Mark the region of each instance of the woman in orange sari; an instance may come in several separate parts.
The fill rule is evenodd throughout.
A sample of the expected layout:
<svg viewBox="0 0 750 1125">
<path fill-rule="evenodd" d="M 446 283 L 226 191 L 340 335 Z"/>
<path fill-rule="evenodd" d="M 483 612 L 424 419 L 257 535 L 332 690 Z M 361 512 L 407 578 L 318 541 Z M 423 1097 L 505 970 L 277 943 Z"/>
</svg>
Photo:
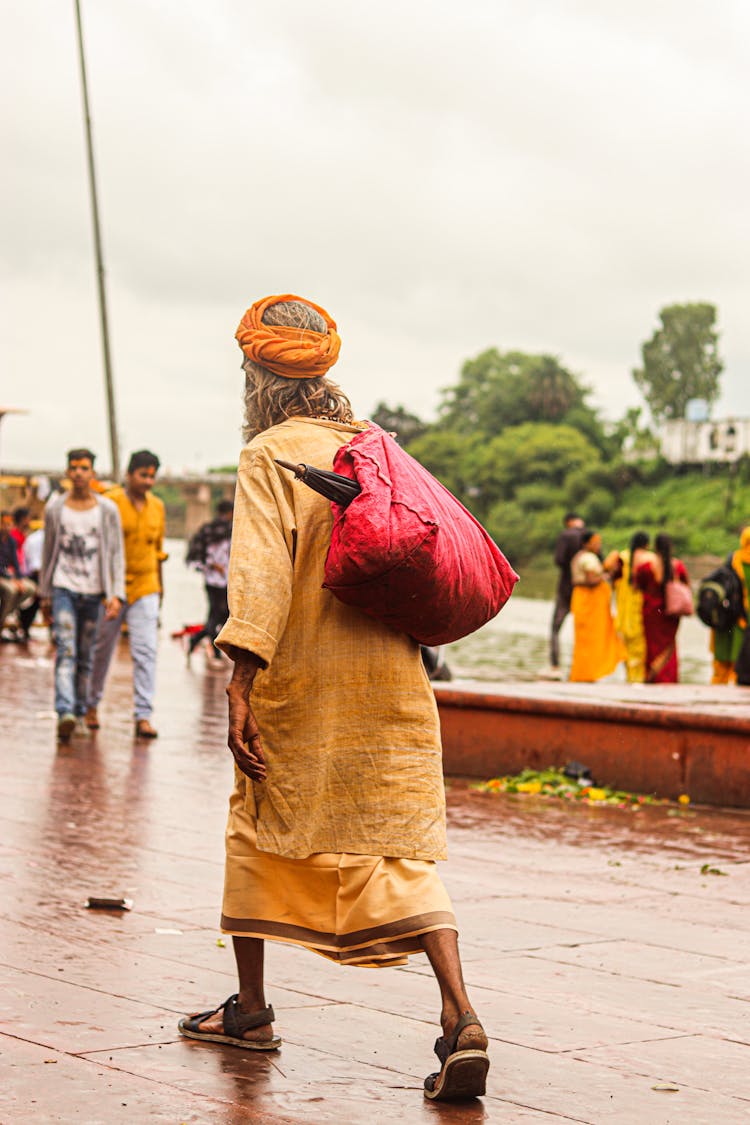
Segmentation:
<svg viewBox="0 0 750 1125">
<path fill-rule="evenodd" d="M 666 583 L 672 580 L 681 582 L 689 586 L 689 578 L 684 564 L 677 558 L 672 556 L 672 542 L 669 536 L 662 533 L 655 538 L 655 557 L 640 564 L 635 571 L 636 584 L 643 594 L 643 621 L 646 640 L 646 683 L 678 683 L 679 675 L 676 638 L 680 618 L 665 614 Z"/>
<path fill-rule="evenodd" d="M 573 587 L 571 609 L 574 620 L 574 648 L 570 682 L 594 682 L 612 673 L 616 667 L 626 656 L 625 648 L 616 634 L 611 611 L 611 590 L 601 558 L 601 535 L 588 529 L 581 532 L 582 547 L 570 563 Z"/>
</svg>

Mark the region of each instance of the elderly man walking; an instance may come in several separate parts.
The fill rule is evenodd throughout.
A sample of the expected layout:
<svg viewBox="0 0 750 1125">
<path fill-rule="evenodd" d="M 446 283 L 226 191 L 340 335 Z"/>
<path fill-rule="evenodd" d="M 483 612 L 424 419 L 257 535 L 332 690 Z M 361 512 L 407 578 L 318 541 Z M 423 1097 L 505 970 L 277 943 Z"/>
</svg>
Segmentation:
<svg viewBox="0 0 750 1125">
<path fill-rule="evenodd" d="M 294 943 L 347 966 L 385 967 L 404 964 L 409 954 L 427 953 L 440 987 L 442 1035 L 434 1046 L 442 1067 L 425 1080 L 425 1095 L 433 1100 L 482 1095 L 489 1063 L 486 1036 L 466 992 L 459 958 L 455 917 L 435 864 L 446 855 L 445 806 L 437 709 L 416 642 L 336 600 L 322 585 L 332 522 L 329 502 L 296 482 L 274 463 L 278 459 L 330 469 L 336 451 L 364 427 L 354 420 L 348 398 L 325 374 L 337 359 L 340 343 L 335 323 L 323 309 L 291 294 L 259 301 L 247 311 L 236 334 L 245 358 L 246 445 L 239 464 L 229 582 L 230 616 L 216 642 L 235 661 L 229 696 L 229 745 L 236 767 L 228 818 L 222 928 L 233 936 L 239 979 L 239 992 L 217 1007 L 179 1021 L 182 1035 L 254 1050 L 274 1050 L 281 1045 L 265 995 L 263 965 L 265 938 Z"/>
</svg>

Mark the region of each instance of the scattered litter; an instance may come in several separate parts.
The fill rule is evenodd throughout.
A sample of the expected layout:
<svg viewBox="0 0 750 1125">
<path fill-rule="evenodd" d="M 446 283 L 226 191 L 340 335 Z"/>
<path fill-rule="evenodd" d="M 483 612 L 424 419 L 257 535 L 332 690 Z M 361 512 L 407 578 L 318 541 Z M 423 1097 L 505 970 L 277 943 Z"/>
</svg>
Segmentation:
<svg viewBox="0 0 750 1125">
<path fill-rule="evenodd" d="M 184 932 L 179 929 L 173 928 L 156 928 L 154 932 L 161 935 L 180 935 Z"/>
<path fill-rule="evenodd" d="M 671 1083 L 660 1083 L 652 1086 L 651 1089 L 655 1091 L 666 1092 L 679 1092 L 680 1087 Z"/>
<path fill-rule="evenodd" d="M 66 823 L 66 827 L 70 829 L 74 829 L 78 827 L 76 823 L 71 821 Z"/>
<path fill-rule="evenodd" d="M 119 911 L 126 910 L 131 910 L 133 906 L 133 900 L 124 897 L 116 898 L 90 896 L 83 905 L 87 908 L 94 909 Z"/>
<path fill-rule="evenodd" d="M 556 766 L 541 770 L 525 769 L 516 775 L 493 778 L 474 787 L 481 791 L 493 793 L 497 792 L 564 799 L 596 806 L 604 805 L 630 809 L 636 813 L 643 805 L 668 805 L 669 801 L 650 795 L 641 795 L 594 784 L 586 768 L 579 763 L 570 763 L 563 771 Z"/>
<path fill-rule="evenodd" d="M 577 761 L 573 761 L 566 764 L 562 771 L 563 775 L 571 780 L 575 781 L 579 786 L 593 785 L 594 781 L 589 767 Z"/>
<path fill-rule="evenodd" d="M 221 938 L 217 938 L 217 939 L 216 943 L 219 948 L 226 948 L 226 942 Z"/>
<path fill-rule="evenodd" d="M 57 1064 L 58 1060 L 49 1058 L 43 1060 L 44 1064 Z"/>
<path fill-rule="evenodd" d="M 726 876 L 729 874 L 708 863 L 701 865 L 700 872 L 703 875 Z"/>
</svg>

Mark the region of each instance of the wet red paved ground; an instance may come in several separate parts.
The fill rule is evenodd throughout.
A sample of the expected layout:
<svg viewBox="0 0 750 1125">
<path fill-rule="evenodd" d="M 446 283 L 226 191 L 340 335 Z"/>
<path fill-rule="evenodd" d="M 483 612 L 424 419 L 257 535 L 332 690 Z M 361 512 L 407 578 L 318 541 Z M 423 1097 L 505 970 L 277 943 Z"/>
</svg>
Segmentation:
<svg viewBox="0 0 750 1125">
<path fill-rule="evenodd" d="M 438 995 L 425 960 L 416 957 L 406 969 L 377 972 L 333 966 L 302 950 L 275 944 L 268 947 L 268 992 L 285 1045 L 274 1058 L 180 1040 L 175 1027 L 180 1014 L 216 1004 L 235 990 L 231 947 L 222 945 L 217 923 L 222 876 L 222 832 L 232 764 L 224 745 L 224 674 L 205 671 L 202 657 L 188 671 L 178 645 L 163 637 L 160 656 L 157 743 L 137 745 L 132 739 L 127 649 L 120 652 L 102 712 L 103 730 L 59 750 L 55 745 L 51 654 L 41 632 L 28 651 L 8 645 L 0 647 L 0 689 L 3 698 L 0 941 L 2 975 L 0 1120 L 4 1122 L 132 1122 L 247 1123 L 514 1122 L 740 1123 L 750 1117 L 750 814 L 648 807 L 640 812 L 552 805 L 539 800 L 481 795 L 460 781 L 449 784 L 450 860 L 442 869 L 461 924 L 465 976 L 491 1039 L 492 1066 L 486 1100 L 451 1107 L 423 1102 L 422 1079 L 433 1067 Z M 120 915 L 85 910 L 83 903 L 90 894 L 129 896 L 134 909 Z M 700 873 L 705 864 L 723 874 Z"/>
</svg>

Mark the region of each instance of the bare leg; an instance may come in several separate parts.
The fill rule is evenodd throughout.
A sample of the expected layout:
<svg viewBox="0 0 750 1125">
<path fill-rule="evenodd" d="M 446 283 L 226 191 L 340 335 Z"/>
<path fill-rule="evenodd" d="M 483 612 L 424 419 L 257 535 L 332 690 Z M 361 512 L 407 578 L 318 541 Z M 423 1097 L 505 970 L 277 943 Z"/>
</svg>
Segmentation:
<svg viewBox="0 0 750 1125">
<path fill-rule="evenodd" d="M 233 936 L 233 942 L 239 980 L 239 1006 L 241 1011 L 247 1015 L 267 1007 L 264 992 L 264 940 L 255 938 Z M 221 1010 L 199 1025 L 201 1031 L 223 1034 L 223 1014 Z M 254 1041 L 262 1041 L 273 1037 L 272 1025 L 268 1024 L 244 1032 L 243 1038 Z"/>
<path fill-rule="evenodd" d="M 456 931 L 449 929 L 441 929 L 420 935 L 420 941 L 430 961 L 440 989 L 442 1003 L 441 1020 L 444 1036 L 450 1035 L 462 1014 L 475 1012 L 469 999 L 463 978 Z M 487 1050 L 487 1037 L 479 1023 L 467 1025 L 460 1033 L 457 1045 L 458 1050 L 476 1049 Z"/>
</svg>

